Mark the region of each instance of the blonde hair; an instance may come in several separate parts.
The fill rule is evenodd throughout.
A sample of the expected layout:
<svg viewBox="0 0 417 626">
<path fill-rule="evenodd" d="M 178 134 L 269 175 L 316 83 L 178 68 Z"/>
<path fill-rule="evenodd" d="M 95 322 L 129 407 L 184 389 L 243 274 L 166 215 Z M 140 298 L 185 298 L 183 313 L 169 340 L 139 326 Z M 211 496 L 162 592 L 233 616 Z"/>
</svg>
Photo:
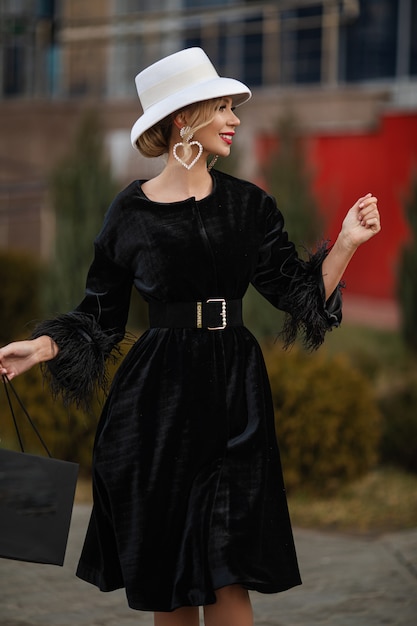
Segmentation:
<svg viewBox="0 0 417 626">
<path fill-rule="evenodd" d="M 139 136 L 136 142 L 137 147 L 141 154 L 146 157 L 157 157 L 167 153 L 169 151 L 173 122 L 175 116 L 182 112 L 187 112 L 187 125 L 191 129 L 184 138 L 184 158 L 188 158 L 187 149 L 191 151 L 191 149 L 185 142 L 190 135 L 211 123 L 214 117 L 222 98 L 216 98 L 192 104 L 169 115 Z"/>
</svg>

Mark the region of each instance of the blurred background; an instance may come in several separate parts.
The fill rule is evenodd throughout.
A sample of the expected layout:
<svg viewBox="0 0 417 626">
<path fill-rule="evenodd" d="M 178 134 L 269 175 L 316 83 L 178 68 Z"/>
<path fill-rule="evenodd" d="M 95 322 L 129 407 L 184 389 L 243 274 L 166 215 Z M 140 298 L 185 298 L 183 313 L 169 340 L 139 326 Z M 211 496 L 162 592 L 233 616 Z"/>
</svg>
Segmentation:
<svg viewBox="0 0 417 626">
<path fill-rule="evenodd" d="M 265 349 L 273 386 L 282 448 L 297 451 L 298 458 L 285 458 L 289 486 L 309 485 L 322 491 L 381 467 L 395 466 L 406 472 L 417 473 L 417 155 L 417 3 L 413 0 L 87 0 L 0 0 L 0 344 L 27 333 L 27 322 L 43 315 L 68 310 L 81 300 L 85 276 L 92 254 L 92 240 L 114 193 L 135 178 L 149 178 L 161 169 L 161 161 L 143 159 L 130 145 L 130 128 L 141 113 L 134 82 L 135 74 L 154 61 L 187 46 L 202 46 L 222 75 L 240 79 L 250 85 L 254 98 L 237 111 L 241 120 L 231 158 L 215 166 L 259 184 L 274 194 L 285 216 L 291 237 L 300 246 L 312 247 L 319 238 L 334 240 L 346 211 L 358 197 L 370 191 L 378 197 L 384 231 L 356 254 L 345 275 L 344 325 L 326 341 L 326 364 L 296 350 L 289 357 L 306 382 L 294 411 L 286 403 L 297 376 L 292 376 L 290 359 L 279 370 L 275 347 Z M 90 451 L 80 454 L 79 437 L 90 442 L 95 429 L 85 417 L 63 422 L 55 407 L 55 447 L 62 456 L 79 459 L 88 470 Z M 247 300 L 247 318 L 257 335 L 266 342 L 277 333 L 277 318 L 249 292 Z M 406 488 L 408 524 L 417 524 L 416 482 Z M 42 411 L 41 392 L 35 392 L 22 387 L 41 422 L 51 420 Z M 301 408 L 314 403 L 315 431 L 310 435 Z M 133 307 L 135 328 L 145 325 L 143 306 L 138 301 Z M 299 445 L 294 443 L 294 425 L 299 419 Z M 323 437 L 326 414 L 336 421 L 328 421 L 328 436 Z M 367 488 L 375 495 L 375 473 Z M 334 362 L 342 354 L 348 363 Z M 311 481 L 312 464 L 318 471 Z"/>
<path fill-rule="evenodd" d="M 385 232 L 371 243 L 365 254 L 355 257 L 346 275 L 346 315 L 355 314 L 353 304 L 365 304 L 367 314 L 376 313 L 391 324 L 399 323 L 394 294 L 399 248 L 409 235 L 402 207 L 408 193 L 417 158 L 417 3 L 410 0 L 285 0 L 246 2 L 239 0 L 21 0 L 0 0 L 0 245 L 2 249 L 24 249 L 46 258 L 53 252 L 54 222 L 46 192 L 50 169 L 67 152 L 82 111 L 95 108 L 103 126 L 112 172 L 121 186 L 133 179 L 151 176 L 161 165 L 140 158 L 129 145 L 129 130 L 140 113 L 133 77 L 148 64 L 185 46 L 203 46 L 221 74 L 241 79 L 253 89 L 254 98 L 238 112 L 242 120 L 236 143 L 235 174 L 268 186 L 262 171 L 276 144 L 279 119 L 291 113 L 302 137 L 312 189 L 324 221 L 324 236 L 335 238 L 344 212 L 359 195 L 371 191 L 379 197 Z M 279 190 L 275 191 L 283 212 L 291 214 L 292 206 L 281 203 Z"/>
</svg>

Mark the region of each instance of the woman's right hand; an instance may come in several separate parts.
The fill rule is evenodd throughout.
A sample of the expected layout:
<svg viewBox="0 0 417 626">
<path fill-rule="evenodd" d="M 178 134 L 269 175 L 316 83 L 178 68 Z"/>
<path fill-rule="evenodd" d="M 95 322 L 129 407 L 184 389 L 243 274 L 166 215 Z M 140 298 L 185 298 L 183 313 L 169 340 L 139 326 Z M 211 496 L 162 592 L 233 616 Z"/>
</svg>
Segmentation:
<svg viewBox="0 0 417 626">
<path fill-rule="evenodd" d="M 13 379 L 18 375 L 28 370 L 33 366 L 37 364 L 54 358 L 58 353 L 58 345 L 48 336 L 45 335 L 32 340 L 25 340 L 11 343 L 0 349 L 0 375 L 6 375 L 9 379 Z"/>
</svg>

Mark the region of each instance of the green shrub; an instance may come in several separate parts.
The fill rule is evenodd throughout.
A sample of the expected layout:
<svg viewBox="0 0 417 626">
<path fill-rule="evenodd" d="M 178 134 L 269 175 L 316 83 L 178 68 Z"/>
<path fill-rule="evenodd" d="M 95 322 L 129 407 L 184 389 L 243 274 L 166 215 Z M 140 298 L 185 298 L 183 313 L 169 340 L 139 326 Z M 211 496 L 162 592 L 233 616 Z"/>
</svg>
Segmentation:
<svg viewBox="0 0 417 626">
<path fill-rule="evenodd" d="M 271 382 L 277 437 L 280 448 L 287 488 L 323 493 L 330 492 L 341 485 L 365 474 L 377 461 L 380 432 L 380 414 L 368 382 L 341 356 L 327 357 L 322 353 L 308 354 L 295 346 L 290 352 L 284 352 L 279 345 L 264 347 L 265 358 Z"/>
<path fill-rule="evenodd" d="M 105 149 L 104 135 L 98 112 L 94 110 L 87 110 L 82 113 L 74 138 L 65 157 L 54 166 L 50 179 L 50 195 L 56 223 L 53 255 L 46 272 L 42 286 L 42 299 L 47 316 L 71 309 L 79 303 L 83 296 L 87 272 L 93 257 L 93 240 L 101 228 L 105 213 L 118 190 L 118 185 L 113 177 Z"/>
<path fill-rule="evenodd" d="M 276 148 L 271 153 L 263 170 L 269 192 L 276 198 L 279 207 L 283 212 L 285 219 L 285 227 L 292 242 L 297 246 L 305 246 L 312 249 L 321 237 L 323 227 L 318 204 L 313 192 L 312 174 L 309 170 L 306 154 L 299 123 L 289 107 L 279 121 L 276 129 L 278 140 Z"/>
<path fill-rule="evenodd" d="M 10 341 L 25 337 L 31 333 L 28 325 L 28 321 L 38 318 L 40 309 L 39 299 L 40 267 L 34 258 L 26 254 L 14 252 L 2 251 L 0 255 L 0 275 L 1 295 L 0 318 L 0 346 L 4 345 Z"/>
<path fill-rule="evenodd" d="M 401 384 L 387 388 L 384 394 L 379 398 L 379 404 L 383 419 L 382 426 L 381 459 L 385 464 L 389 464 L 417 473 L 417 374 L 413 373 L 407 380 L 403 380 Z"/>
</svg>

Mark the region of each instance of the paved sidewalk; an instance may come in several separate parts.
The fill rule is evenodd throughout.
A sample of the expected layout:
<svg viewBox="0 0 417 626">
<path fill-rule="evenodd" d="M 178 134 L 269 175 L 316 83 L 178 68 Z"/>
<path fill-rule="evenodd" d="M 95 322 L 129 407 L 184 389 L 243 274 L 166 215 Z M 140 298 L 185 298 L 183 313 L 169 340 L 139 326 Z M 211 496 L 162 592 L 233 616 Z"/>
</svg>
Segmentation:
<svg viewBox="0 0 417 626">
<path fill-rule="evenodd" d="M 252 594 L 256 626 L 416 626 L 417 622 L 417 529 L 386 535 L 379 538 L 368 538 L 295 529 L 295 537 L 304 585 L 284 593 L 272 595 Z M 0 559 L 0 626 L 152 626 L 152 615 L 128 609 L 123 590 L 105 594 L 73 576 L 91 508 L 87 505 L 77 505 L 74 510 L 66 560 L 63 568 L 18 562 Z"/>
</svg>

